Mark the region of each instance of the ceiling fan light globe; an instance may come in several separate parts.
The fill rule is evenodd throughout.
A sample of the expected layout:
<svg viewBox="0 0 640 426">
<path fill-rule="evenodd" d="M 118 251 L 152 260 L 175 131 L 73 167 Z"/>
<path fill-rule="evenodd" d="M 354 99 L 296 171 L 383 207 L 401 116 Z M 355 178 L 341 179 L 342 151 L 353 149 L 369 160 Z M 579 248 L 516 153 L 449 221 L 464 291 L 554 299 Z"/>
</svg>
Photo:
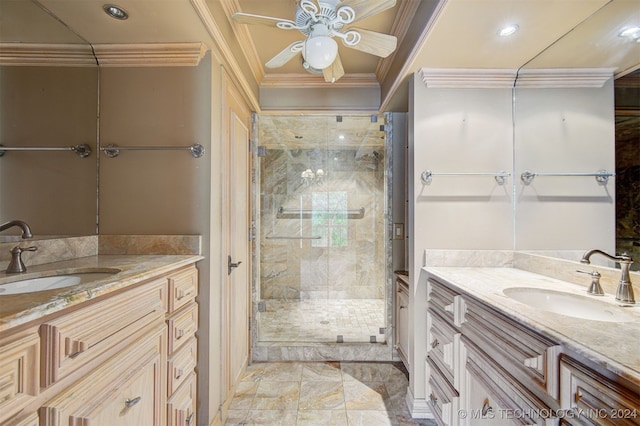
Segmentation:
<svg viewBox="0 0 640 426">
<path fill-rule="evenodd" d="M 305 61 L 312 67 L 318 69 L 323 69 L 329 67 L 334 61 L 338 52 L 338 46 L 335 40 L 328 36 L 316 36 L 308 38 L 305 42 L 302 52 Z"/>
</svg>

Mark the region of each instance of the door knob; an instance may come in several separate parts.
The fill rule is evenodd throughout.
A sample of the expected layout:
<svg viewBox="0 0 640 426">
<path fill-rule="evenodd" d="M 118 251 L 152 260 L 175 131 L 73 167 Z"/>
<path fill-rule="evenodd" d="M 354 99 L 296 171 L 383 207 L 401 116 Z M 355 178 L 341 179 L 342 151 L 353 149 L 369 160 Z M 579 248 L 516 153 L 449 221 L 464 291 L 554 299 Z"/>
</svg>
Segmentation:
<svg viewBox="0 0 640 426">
<path fill-rule="evenodd" d="M 228 259 L 228 275 L 230 275 L 234 268 L 236 268 L 243 262 L 239 261 L 235 263 L 232 260 L 232 258 L 229 254 Z"/>
</svg>

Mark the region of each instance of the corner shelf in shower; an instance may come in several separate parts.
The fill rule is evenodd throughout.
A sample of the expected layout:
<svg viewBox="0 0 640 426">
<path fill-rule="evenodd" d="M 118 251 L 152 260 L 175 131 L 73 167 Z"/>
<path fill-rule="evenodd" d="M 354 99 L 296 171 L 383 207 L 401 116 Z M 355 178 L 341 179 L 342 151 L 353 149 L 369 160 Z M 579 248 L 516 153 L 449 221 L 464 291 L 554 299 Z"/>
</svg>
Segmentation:
<svg viewBox="0 0 640 426">
<path fill-rule="evenodd" d="M 346 216 L 347 219 L 363 219 L 365 212 L 365 208 L 363 207 L 356 209 L 334 210 L 303 209 L 291 209 L 280 207 L 277 212 L 276 218 L 291 219 L 306 219 L 316 217 L 334 217 L 338 215 L 342 216 Z"/>
</svg>

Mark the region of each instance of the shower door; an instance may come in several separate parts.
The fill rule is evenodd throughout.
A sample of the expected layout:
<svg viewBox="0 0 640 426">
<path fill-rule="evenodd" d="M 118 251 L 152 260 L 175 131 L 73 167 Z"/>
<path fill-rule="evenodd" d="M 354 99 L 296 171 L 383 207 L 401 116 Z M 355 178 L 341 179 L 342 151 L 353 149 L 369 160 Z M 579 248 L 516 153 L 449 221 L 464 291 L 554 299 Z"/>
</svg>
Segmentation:
<svg viewBox="0 0 640 426">
<path fill-rule="evenodd" d="M 385 338 L 386 317 L 385 264 L 385 214 L 387 202 L 386 191 L 385 134 L 375 116 L 266 116 L 258 117 L 259 169 L 259 189 L 260 253 L 259 284 L 256 290 L 259 309 L 257 314 L 258 340 L 264 342 L 382 342 Z"/>
</svg>

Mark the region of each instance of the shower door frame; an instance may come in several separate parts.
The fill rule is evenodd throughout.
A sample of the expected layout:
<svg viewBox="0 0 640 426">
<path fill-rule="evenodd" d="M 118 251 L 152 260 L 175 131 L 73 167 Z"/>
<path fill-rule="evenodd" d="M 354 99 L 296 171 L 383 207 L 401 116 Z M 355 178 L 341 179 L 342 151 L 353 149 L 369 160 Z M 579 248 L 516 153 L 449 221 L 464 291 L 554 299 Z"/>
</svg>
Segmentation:
<svg viewBox="0 0 640 426">
<path fill-rule="evenodd" d="M 251 183 L 252 208 L 251 215 L 251 255 L 252 259 L 251 290 L 251 315 L 250 328 L 252 361 L 324 361 L 328 360 L 379 361 L 400 361 L 395 345 L 394 336 L 394 283 L 393 256 L 391 236 L 393 231 L 392 201 L 393 175 L 392 169 L 393 155 L 393 113 L 374 114 L 353 112 L 342 116 L 383 116 L 385 137 L 384 146 L 384 189 L 385 193 L 384 220 L 384 253 L 386 265 L 384 275 L 385 315 L 385 343 L 360 342 L 356 343 L 316 342 L 260 342 L 258 321 L 260 296 L 260 237 L 261 233 L 260 214 L 261 209 L 260 190 L 261 180 L 259 146 L 259 115 L 279 115 L 283 116 L 300 115 L 301 119 L 309 115 L 327 116 L 331 113 L 303 114 L 280 111 L 252 115 L 252 133 L 250 148 L 252 158 Z"/>
</svg>

